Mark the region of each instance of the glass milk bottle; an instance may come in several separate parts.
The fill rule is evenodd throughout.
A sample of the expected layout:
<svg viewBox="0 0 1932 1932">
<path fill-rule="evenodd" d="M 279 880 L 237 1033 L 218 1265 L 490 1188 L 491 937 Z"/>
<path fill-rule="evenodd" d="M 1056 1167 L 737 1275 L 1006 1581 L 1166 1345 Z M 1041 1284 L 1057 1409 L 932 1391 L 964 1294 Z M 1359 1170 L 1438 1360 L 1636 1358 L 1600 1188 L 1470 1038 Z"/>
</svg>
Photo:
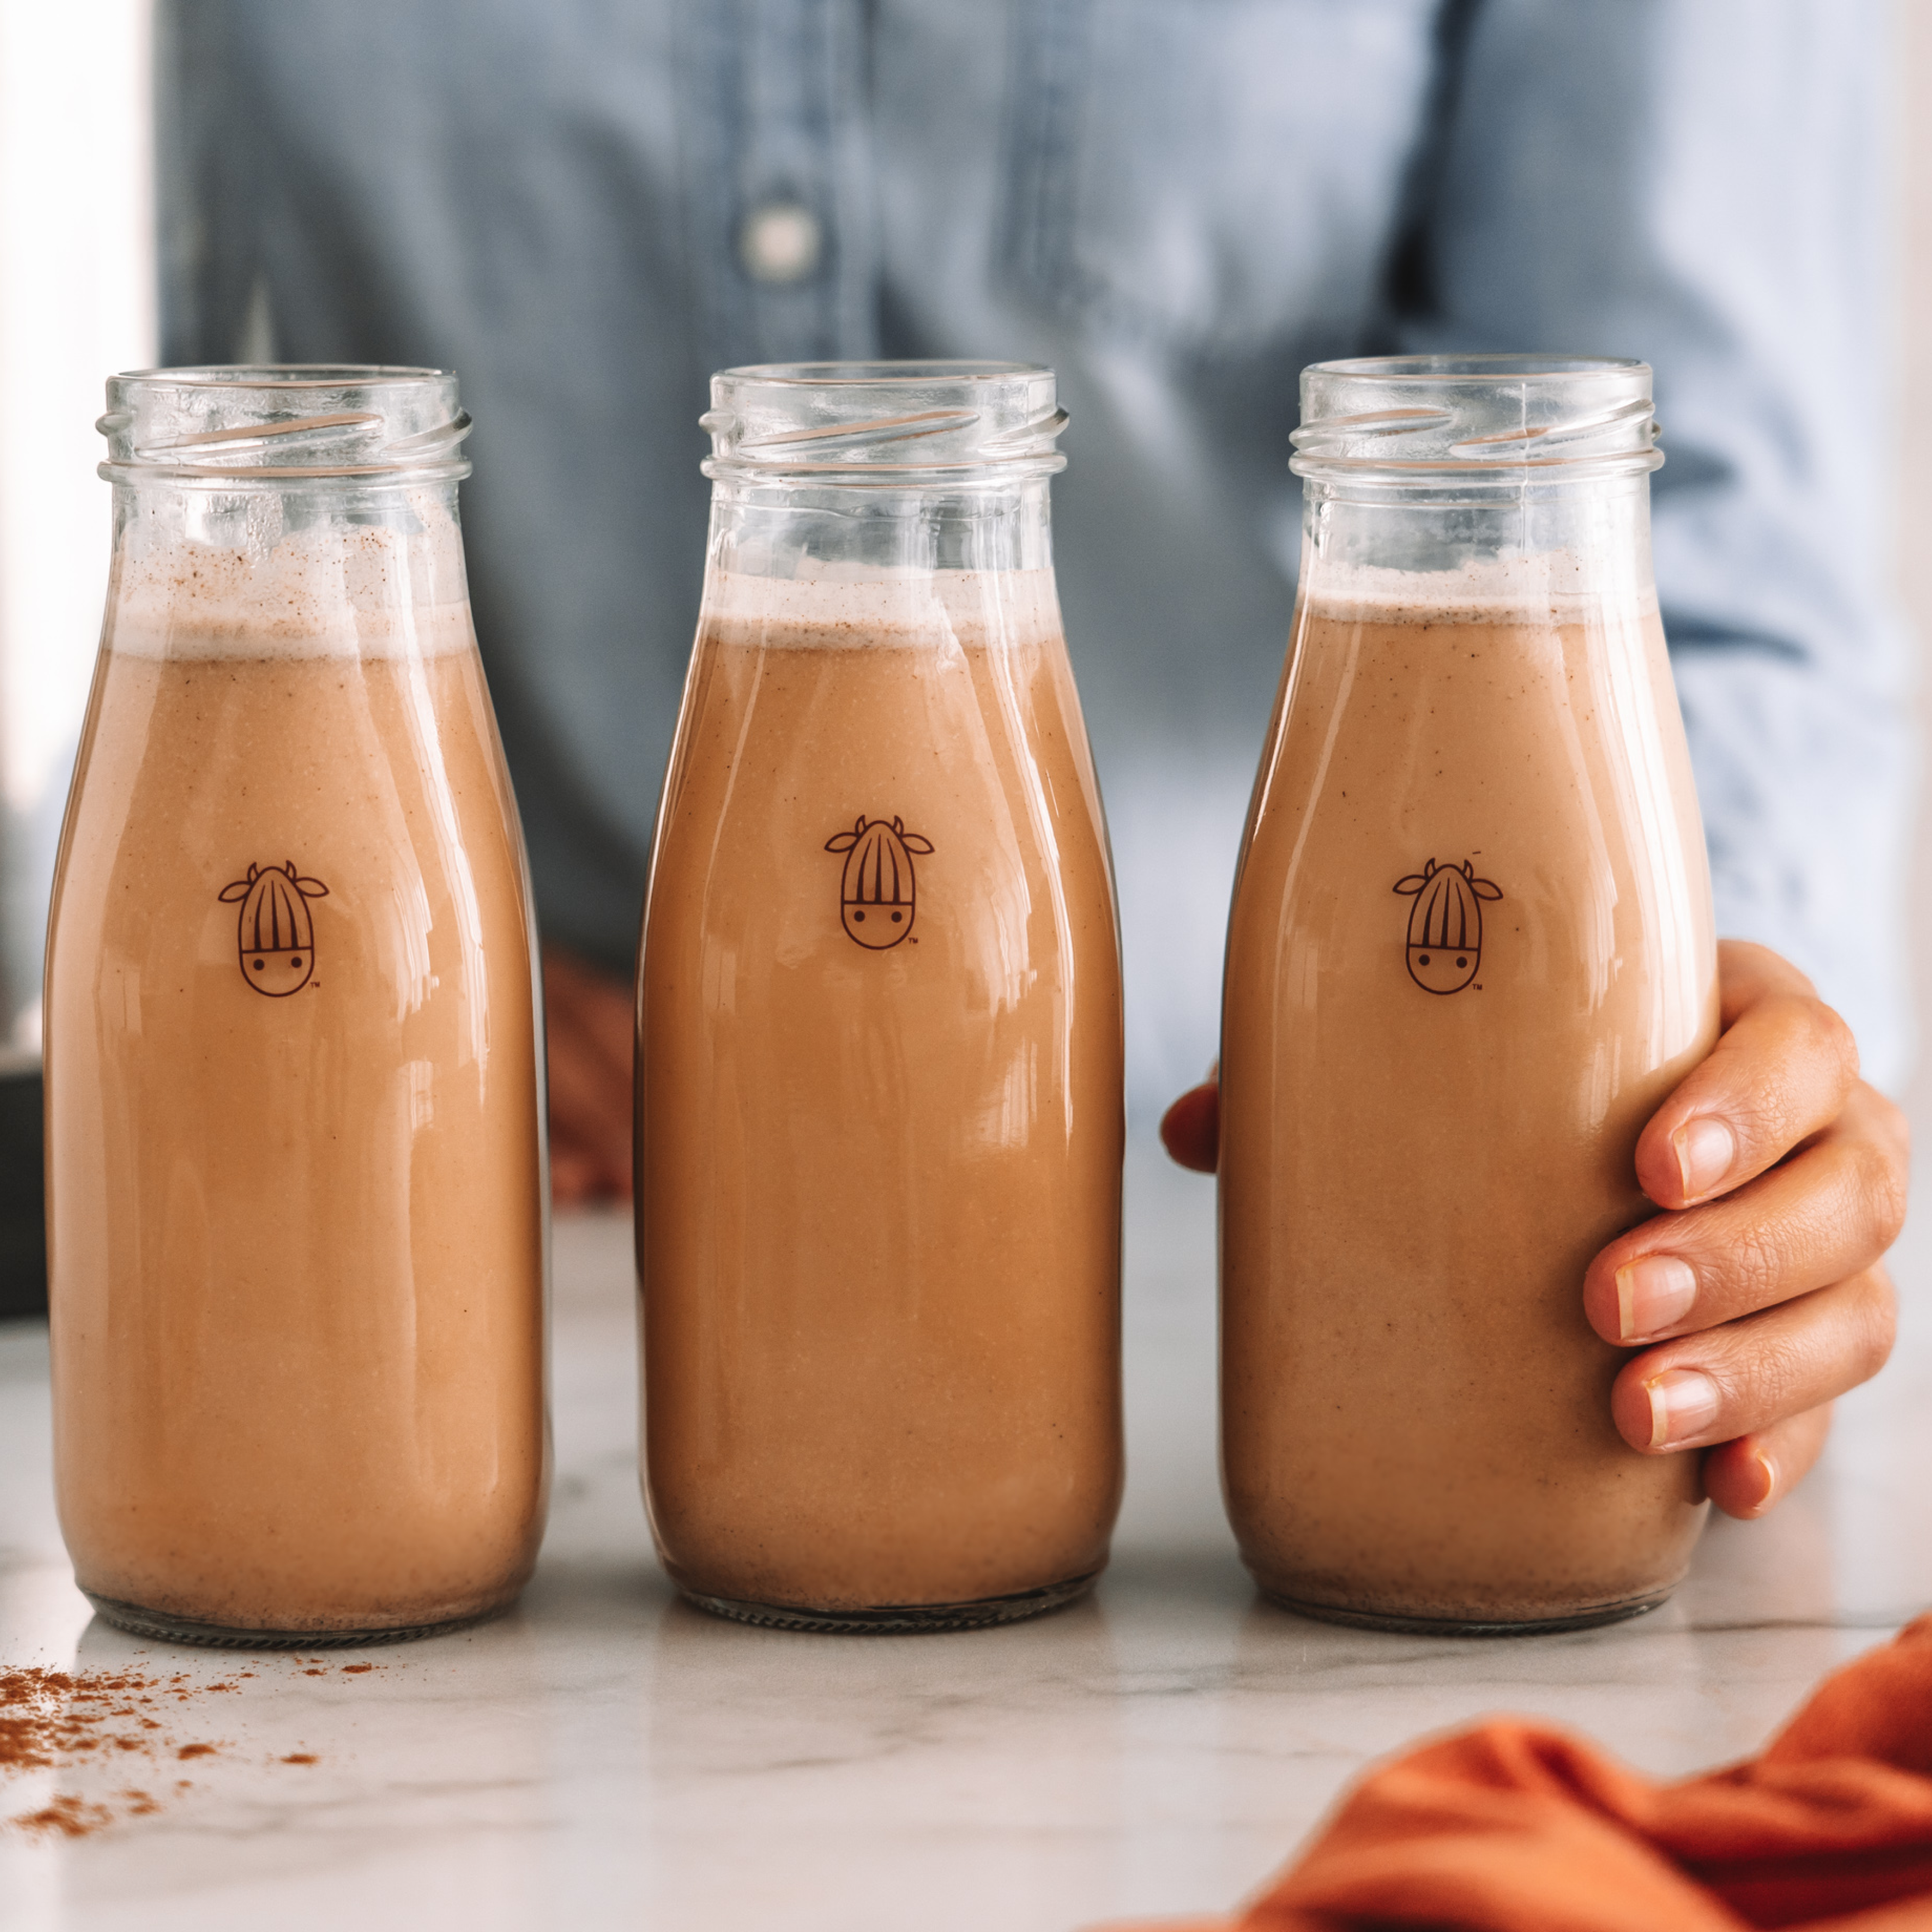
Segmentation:
<svg viewBox="0 0 1932 1932">
<path fill-rule="evenodd" d="M 456 505 L 464 417 L 453 376 L 428 370 L 238 368 L 118 376 L 107 386 L 114 551 L 103 643 L 64 833 L 51 921 L 46 1016 L 52 1328 L 58 1504 L 78 1580 L 104 1617 L 139 1633 L 226 1645 L 343 1642 L 418 1634 L 502 1607 L 530 1576 L 545 1510 L 544 1198 L 531 908 L 517 818 L 471 626 Z"/>
<path fill-rule="evenodd" d="M 1267 1594 L 1310 1615 L 1396 1628 L 1520 1630 L 1602 1622 L 1655 1605 L 1682 1575 L 1705 1515 L 1694 1454 L 1650 1458 L 1628 1448 L 1611 1424 L 1609 1390 L 1624 1352 L 1597 1340 L 1584 1318 L 1581 1284 L 1594 1252 L 1652 1210 L 1634 1178 L 1635 1141 L 1652 1112 L 1715 1040 L 1718 1016 L 1712 913 L 1699 814 L 1654 591 L 1648 548 L 1648 472 L 1657 466 L 1648 368 L 1626 362 L 1473 356 L 1342 362 L 1305 371 L 1295 468 L 1305 481 L 1304 545 L 1292 643 L 1250 810 L 1231 917 L 1223 1018 L 1220 1172 L 1224 1484 L 1244 1558 Z"/>
<path fill-rule="evenodd" d="M 685 1593 L 705 1609 L 764 1624 L 856 1630 L 967 1626 L 1024 1617 L 1077 1595 L 1102 1568 L 1122 1486 L 1118 1318 L 1124 1066 L 1115 910 L 1100 802 L 1063 638 L 1051 560 L 1047 493 L 1062 424 L 1050 370 L 1018 365 L 884 364 L 749 368 L 713 378 L 713 505 L 702 613 L 656 837 L 642 944 L 638 1082 L 638 1250 L 644 1329 L 645 1491 L 660 1554 Z"/>
</svg>

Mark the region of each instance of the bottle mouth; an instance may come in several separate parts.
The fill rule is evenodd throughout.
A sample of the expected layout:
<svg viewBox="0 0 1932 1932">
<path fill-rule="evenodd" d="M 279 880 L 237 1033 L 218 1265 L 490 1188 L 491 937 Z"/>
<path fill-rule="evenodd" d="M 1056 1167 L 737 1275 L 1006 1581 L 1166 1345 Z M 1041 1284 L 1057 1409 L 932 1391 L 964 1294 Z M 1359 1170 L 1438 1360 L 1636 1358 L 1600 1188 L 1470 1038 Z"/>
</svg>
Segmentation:
<svg viewBox="0 0 1932 1932">
<path fill-rule="evenodd" d="M 789 478 L 860 484 L 960 478 L 962 472 L 985 468 L 1051 475 L 1066 460 L 1054 445 L 1069 417 L 1057 404 L 1054 371 L 1037 364 L 958 361 L 779 363 L 719 371 L 711 380 L 711 408 L 699 421 L 712 438 L 712 452 L 701 466 L 709 478 Z"/>
<path fill-rule="evenodd" d="M 448 370 L 378 365 L 214 365 L 124 372 L 107 381 L 108 410 L 96 423 L 110 447 L 99 473 L 112 482 L 154 477 L 276 484 L 310 479 L 404 478 L 418 483 L 458 480 L 471 471 L 459 448 L 472 425 L 458 402 L 458 378 Z"/>
<path fill-rule="evenodd" d="M 1362 358 L 1311 364 L 1301 375 L 1301 425 L 1293 434 L 1292 471 L 1305 478 L 1418 484 L 1520 481 L 1540 472 L 1544 482 L 1647 473 L 1660 466 L 1649 366 L 1634 359 L 1538 354 L 1492 354 Z"/>
</svg>

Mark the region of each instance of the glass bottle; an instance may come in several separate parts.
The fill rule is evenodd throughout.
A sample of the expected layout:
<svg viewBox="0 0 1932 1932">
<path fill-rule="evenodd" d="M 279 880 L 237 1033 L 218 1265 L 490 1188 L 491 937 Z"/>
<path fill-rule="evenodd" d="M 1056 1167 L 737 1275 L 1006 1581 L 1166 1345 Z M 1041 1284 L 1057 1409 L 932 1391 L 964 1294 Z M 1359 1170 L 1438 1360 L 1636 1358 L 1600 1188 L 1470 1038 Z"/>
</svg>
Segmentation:
<svg viewBox="0 0 1932 1932">
<path fill-rule="evenodd" d="M 530 1574 L 544 1514 L 549 1465 L 544 1360 L 547 1234 L 532 911 L 517 817 L 471 625 L 456 501 L 466 418 L 448 373 L 413 369 L 231 368 L 123 374 L 107 385 L 114 544 L 105 628 L 57 867 L 46 983 L 51 1303 L 58 1504 L 79 1582 L 104 1618 L 139 1633 L 225 1645 L 344 1642 L 421 1634 L 503 1606 Z"/>
<path fill-rule="evenodd" d="M 1305 481 L 1304 542 L 1293 638 L 1250 810 L 1231 916 L 1223 1019 L 1220 1184 L 1224 1489 L 1243 1556 L 1267 1594 L 1310 1615 L 1390 1627 L 1525 1630 L 1603 1622 L 1655 1605 L 1682 1576 L 1705 1515 L 1695 1454 L 1648 1457 L 1626 1447 L 1611 1423 L 1609 1389 L 1623 1355 L 1586 1322 L 1581 1283 L 1592 1253 L 1653 1210 L 1636 1184 L 1634 1147 L 1646 1120 L 1717 1036 L 1713 916 L 1700 818 L 1655 598 L 1648 548 L 1648 473 L 1656 465 L 1648 368 L 1633 362 L 1494 356 L 1342 362 L 1304 371 L 1295 469 Z"/>
<path fill-rule="evenodd" d="M 1062 464 L 1052 373 L 1024 365 L 884 363 L 748 368 L 712 380 L 713 502 L 702 613 L 655 838 L 641 955 L 637 1142 L 646 1420 L 644 1484 L 659 1552 L 686 1595 L 712 1611 L 767 1624 L 861 1630 L 973 1625 L 1032 1615 L 1084 1591 L 1102 1565 L 1122 1486 L 1118 1317 L 1124 1072 L 1116 915 L 1101 806 L 1063 637 L 1051 561 L 1047 483 Z"/>
</svg>

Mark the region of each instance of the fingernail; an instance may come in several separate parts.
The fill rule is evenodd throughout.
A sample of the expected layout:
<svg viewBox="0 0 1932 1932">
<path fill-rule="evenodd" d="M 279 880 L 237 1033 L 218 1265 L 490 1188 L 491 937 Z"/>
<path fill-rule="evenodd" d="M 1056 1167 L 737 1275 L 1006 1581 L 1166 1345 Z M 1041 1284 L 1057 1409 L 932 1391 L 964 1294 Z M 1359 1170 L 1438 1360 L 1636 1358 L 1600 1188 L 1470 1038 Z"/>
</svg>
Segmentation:
<svg viewBox="0 0 1932 1932">
<path fill-rule="evenodd" d="M 1749 1506 L 1754 1511 L 1760 1510 L 1767 1506 L 1777 1487 L 1777 1474 L 1774 1464 L 1767 1454 L 1760 1451 L 1754 1454 L 1752 1458 L 1762 1478 L 1762 1489 Z"/>
<path fill-rule="evenodd" d="M 1665 1372 L 1645 1384 L 1651 1412 L 1652 1432 L 1648 1446 L 1653 1451 L 1675 1447 L 1702 1432 L 1717 1418 L 1720 1400 L 1716 1384 L 1708 1375 L 1694 1370 L 1676 1370 Z"/>
<path fill-rule="evenodd" d="M 1618 1302 L 1620 1340 L 1627 1343 L 1649 1337 L 1675 1325 L 1688 1313 L 1696 1298 L 1697 1278 L 1688 1263 L 1673 1256 L 1654 1255 L 1642 1257 L 1617 1270 L 1616 1279 Z"/>
<path fill-rule="evenodd" d="M 1716 1189 L 1730 1171 L 1736 1159 L 1736 1143 L 1731 1130 L 1722 1119 L 1708 1115 L 1694 1118 L 1679 1128 L 1671 1138 L 1679 1166 L 1682 1188 L 1687 1199 L 1697 1199 Z"/>
</svg>

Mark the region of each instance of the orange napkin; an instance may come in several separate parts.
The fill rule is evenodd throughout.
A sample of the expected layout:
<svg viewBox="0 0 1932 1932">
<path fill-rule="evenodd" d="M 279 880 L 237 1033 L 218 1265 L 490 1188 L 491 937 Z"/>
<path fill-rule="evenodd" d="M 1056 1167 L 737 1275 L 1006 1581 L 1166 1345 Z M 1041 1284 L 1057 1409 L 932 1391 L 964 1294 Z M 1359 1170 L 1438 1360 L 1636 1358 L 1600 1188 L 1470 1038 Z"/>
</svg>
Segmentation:
<svg viewBox="0 0 1932 1932">
<path fill-rule="evenodd" d="M 1500 1719 L 1424 1746 L 1365 1778 L 1298 1863 L 1234 1916 L 1136 1923 L 1138 1932 L 1724 1932 L 1748 1928 L 1802 1928 L 1809 1932 L 1932 1932 L 1932 1614 L 1827 1680 L 1760 1757 L 1676 1784 L 1653 1784 L 1553 1726 Z"/>
</svg>

